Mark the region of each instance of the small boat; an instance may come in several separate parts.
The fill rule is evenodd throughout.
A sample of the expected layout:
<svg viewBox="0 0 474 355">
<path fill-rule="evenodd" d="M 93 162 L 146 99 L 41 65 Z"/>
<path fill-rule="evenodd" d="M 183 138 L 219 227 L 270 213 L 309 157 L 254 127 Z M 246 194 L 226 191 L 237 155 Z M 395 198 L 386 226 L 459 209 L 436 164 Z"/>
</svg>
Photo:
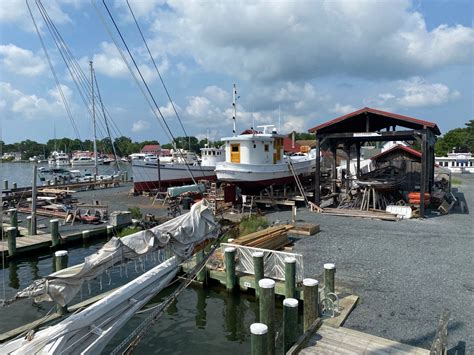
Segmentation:
<svg viewBox="0 0 474 355">
<path fill-rule="evenodd" d="M 397 189 L 403 182 L 406 176 L 402 174 L 399 169 L 393 166 L 389 166 L 374 170 L 368 173 L 361 175 L 355 182 L 358 186 L 363 187 L 371 187 L 379 191 L 392 191 Z"/>
<path fill-rule="evenodd" d="M 65 153 L 61 151 L 62 152 L 53 151 L 49 159 L 48 160 L 48 165 L 53 166 L 69 166 L 70 164 L 69 158 L 68 154 Z"/>
</svg>

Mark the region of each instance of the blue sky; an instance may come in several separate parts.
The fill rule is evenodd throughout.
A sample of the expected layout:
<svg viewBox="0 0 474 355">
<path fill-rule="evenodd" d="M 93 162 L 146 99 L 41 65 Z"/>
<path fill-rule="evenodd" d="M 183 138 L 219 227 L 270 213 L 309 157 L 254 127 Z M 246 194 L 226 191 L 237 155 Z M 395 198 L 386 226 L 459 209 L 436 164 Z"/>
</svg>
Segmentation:
<svg viewBox="0 0 474 355">
<path fill-rule="evenodd" d="M 129 0 L 188 133 L 203 138 L 217 139 L 232 132 L 231 92 L 233 83 L 237 83 L 238 95 L 237 131 L 241 131 L 255 124 L 279 124 L 283 132 L 303 131 L 325 121 L 365 106 L 377 108 L 436 122 L 444 133 L 473 119 L 474 57 L 473 2 L 469 0 L 374 0 L 289 1 L 161 1 Z M 0 8 L 0 104 L 1 138 L 7 142 L 31 139 L 43 142 L 53 137 L 54 129 L 58 137 L 76 137 L 61 100 L 24 1 L 4 0 Z M 87 71 L 88 61 L 93 60 L 103 100 L 117 128 L 114 135 L 121 133 L 135 140 L 156 139 L 163 143 L 169 140 L 133 79 L 90 1 L 72 0 L 53 0 L 42 3 L 83 70 Z M 156 99 L 175 136 L 183 135 L 124 1 L 106 0 Z M 34 1 L 29 0 L 82 139 L 92 137 L 91 119 L 43 22 Z M 101 0 L 96 4 L 103 16 L 107 16 Z"/>
</svg>

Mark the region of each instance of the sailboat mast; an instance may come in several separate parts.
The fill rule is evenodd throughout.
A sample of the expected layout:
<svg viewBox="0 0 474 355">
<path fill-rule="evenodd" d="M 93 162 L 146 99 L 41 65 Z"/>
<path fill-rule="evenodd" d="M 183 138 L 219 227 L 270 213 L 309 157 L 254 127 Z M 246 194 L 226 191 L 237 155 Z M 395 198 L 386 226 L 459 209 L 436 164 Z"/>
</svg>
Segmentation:
<svg viewBox="0 0 474 355">
<path fill-rule="evenodd" d="M 234 82 L 233 87 L 233 104 L 232 102 L 233 108 L 233 136 L 237 135 L 236 134 L 236 97 L 237 93 L 236 89 L 236 85 Z"/>
<path fill-rule="evenodd" d="M 94 142 L 93 140 L 94 154 L 94 161 L 95 175 L 98 175 L 98 158 L 97 154 L 96 129 L 95 106 L 94 88 L 93 71 L 93 63 L 94 62 L 90 61 L 90 71 L 91 83 L 92 105 L 92 112 L 93 128 Z"/>
</svg>

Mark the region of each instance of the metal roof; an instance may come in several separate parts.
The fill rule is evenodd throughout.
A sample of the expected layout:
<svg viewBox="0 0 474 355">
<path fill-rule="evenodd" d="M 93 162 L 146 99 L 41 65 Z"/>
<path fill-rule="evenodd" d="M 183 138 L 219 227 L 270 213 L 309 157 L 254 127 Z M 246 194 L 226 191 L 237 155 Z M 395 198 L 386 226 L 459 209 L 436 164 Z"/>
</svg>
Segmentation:
<svg viewBox="0 0 474 355">
<path fill-rule="evenodd" d="M 375 160 L 376 160 L 382 157 L 390 154 L 398 150 L 402 150 L 415 157 L 420 160 L 422 156 L 421 152 L 418 151 L 412 148 L 399 144 L 395 146 L 370 158 L 370 159 Z"/>
<path fill-rule="evenodd" d="M 370 117 L 369 132 L 373 132 L 393 126 L 398 126 L 415 130 L 427 128 L 433 131 L 436 135 L 440 135 L 441 133 L 438 127 L 435 123 L 410 117 L 388 112 L 367 107 L 364 108 L 328 121 L 308 130 L 309 132 L 318 134 L 325 133 L 365 132 L 367 127 L 365 118 Z"/>
</svg>

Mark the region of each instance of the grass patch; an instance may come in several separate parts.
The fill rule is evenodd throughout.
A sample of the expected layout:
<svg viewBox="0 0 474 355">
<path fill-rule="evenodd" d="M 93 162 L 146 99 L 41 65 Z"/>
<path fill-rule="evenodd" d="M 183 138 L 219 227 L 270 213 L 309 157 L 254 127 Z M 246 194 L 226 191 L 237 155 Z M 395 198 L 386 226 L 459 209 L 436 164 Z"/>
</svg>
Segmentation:
<svg viewBox="0 0 474 355">
<path fill-rule="evenodd" d="M 265 217 L 261 216 L 252 215 L 252 216 L 243 218 L 239 226 L 239 231 L 241 236 L 249 234 L 268 227 L 269 225 L 267 220 Z"/>
<path fill-rule="evenodd" d="M 138 227 L 127 227 L 119 232 L 118 235 L 119 238 L 124 237 L 131 234 L 138 232 L 142 230 L 142 228 Z"/>
<path fill-rule="evenodd" d="M 462 184 L 462 180 L 458 178 L 452 178 L 451 180 L 451 184 L 454 186 L 460 186 Z"/>
<path fill-rule="evenodd" d="M 140 219 L 142 218 L 142 214 L 140 208 L 136 207 L 131 207 L 127 210 L 131 212 L 133 220 L 134 219 Z"/>
</svg>

